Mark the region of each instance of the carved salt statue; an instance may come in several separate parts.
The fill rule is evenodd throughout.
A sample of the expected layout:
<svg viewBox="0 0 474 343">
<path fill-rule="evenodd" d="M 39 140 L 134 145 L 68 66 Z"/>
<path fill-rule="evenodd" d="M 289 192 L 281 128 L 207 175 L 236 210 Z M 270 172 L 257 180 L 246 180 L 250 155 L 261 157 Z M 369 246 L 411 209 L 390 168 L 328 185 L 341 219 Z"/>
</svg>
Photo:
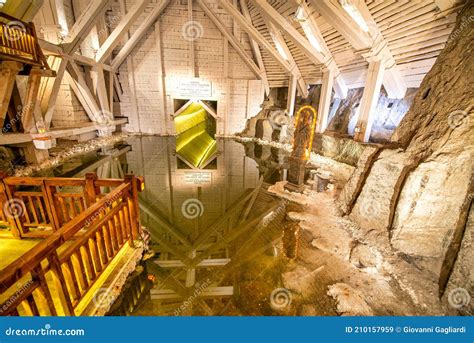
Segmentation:
<svg viewBox="0 0 474 343">
<path fill-rule="evenodd" d="M 310 157 L 317 118 L 317 112 L 312 106 L 308 105 L 302 107 L 298 110 L 295 122 L 294 140 L 293 145 L 293 150 L 289 158 L 290 166 L 288 177 L 288 182 L 285 187 L 287 189 L 293 191 L 302 192 L 304 186 L 305 166 Z"/>
</svg>

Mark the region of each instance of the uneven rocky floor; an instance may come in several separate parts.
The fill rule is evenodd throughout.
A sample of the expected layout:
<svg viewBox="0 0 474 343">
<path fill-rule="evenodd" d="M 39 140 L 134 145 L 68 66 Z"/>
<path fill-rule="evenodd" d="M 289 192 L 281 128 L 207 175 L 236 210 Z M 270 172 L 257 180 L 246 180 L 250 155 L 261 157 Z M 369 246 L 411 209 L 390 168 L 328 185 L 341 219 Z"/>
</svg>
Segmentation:
<svg viewBox="0 0 474 343">
<path fill-rule="evenodd" d="M 287 264 L 282 272 L 283 286 L 292 297 L 290 308 L 282 310 L 282 314 L 321 315 L 443 315 L 440 303 L 434 292 L 430 292 L 430 285 L 423 281 L 426 277 L 419 274 L 416 268 L 391 252 L 389 246 L 384 250 L 369 243 L 361 241 L 362 237 L 357 237 L 353 222 L 339 216 L 334 200 L 336 193 L 331 190 L 319 193 L 309 190 L 302 194 L 290 193 L 284 189 L 284 182 L 280 182 L 268 189 L 281 197 L 302 205 L 302 212 L 289 212 L 289 217 L 298 221 L 301 228 L 299 242 L 298 257 Z M 425 294 L 422 302 L 417 295 L 417 291 L 421 291 Z M 413 280 L 419 280 L 418 285 L 412 283 Z"/>
</svg>

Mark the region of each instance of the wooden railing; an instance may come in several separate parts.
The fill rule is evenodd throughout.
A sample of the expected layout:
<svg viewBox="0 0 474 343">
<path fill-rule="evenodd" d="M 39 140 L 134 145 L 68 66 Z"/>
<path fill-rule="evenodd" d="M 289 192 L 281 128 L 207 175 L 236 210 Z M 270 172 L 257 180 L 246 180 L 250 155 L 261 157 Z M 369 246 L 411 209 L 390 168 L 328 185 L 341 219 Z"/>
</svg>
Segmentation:
<svg viewBox="0 0 474 343">
<path fill-rule="evenodd" d="M 10 16 L 4 13 L 0 13 L 0 54 L 3 59 L 8 59 L 42 67 L 45 69 L 50 69 L 39 45 L 34 25 L 33 23 L 27 23 Z"/>
<path fill-rule="evenodd" d="M 50 181 L 56 185 L 83 188 L 82 199 L 77 192 L 72 196 L 56 196 L 47 191 L 46 196 L 25 192 L 15 193 L 18 197 L 27 198 L 29 202 L 37 204 L 44 201 L 45 218 L 42 224 L 49 224 L 53 229 L 49 236 L 4 269 L 0 271 L 0 290 L 3 303 L 0 306 L 0 315 L 75 315 L 76 307 L 117 254 L 128 243 L 131 247 L 141 231 L 138 208 L 138 193 L 144 184 L 140 178 L 128 176 L 123 180 L 98 180 L 94 175 L 88 174 L 85 179 L 59 179 L 24 178 L 21 183 L 19 178 L 8 178 L 2 181 L 7 185 L 22 183 L 23 186 L 42 187 Z M 76 216 L 66 221 L 59 229 L 55 229 L 56 216 L 65 210 L 54 207 L 61 202 L 61 197 L 76 200 L 84 205 L 77 206 L 78 212 Z M 99 192 L 101 187 L 113 188 L 110 193 L 104 194 Z M 68 201 L 73 205 L 73 200 Z"/>
<path fill-rule="evenodd" d="M 21 238 L 45 238 L 75 218 L 98 200 L 106 195 L 101 189 L 110 189 L 121 184 L 123 180 L 108 179 L 99 181 L 94 173 L 88 173 L 84 179 L 72 178 L 45 178 L 11 177 L 3 179 L 0 183 L 0 201 L 2 205 L 0 211 L 0 225 L 9 230 L 8 234 L 4 231 L 1 236 L 11 235 Z"/>
</svg>

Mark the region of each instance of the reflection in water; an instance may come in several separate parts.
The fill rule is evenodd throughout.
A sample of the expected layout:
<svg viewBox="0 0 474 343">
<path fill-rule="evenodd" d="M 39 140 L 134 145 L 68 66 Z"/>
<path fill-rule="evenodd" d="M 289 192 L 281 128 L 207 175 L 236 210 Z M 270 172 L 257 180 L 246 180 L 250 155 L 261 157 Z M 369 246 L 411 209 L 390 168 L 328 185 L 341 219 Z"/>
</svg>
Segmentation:
<svg viewBox="0 0 474 343">
<path fill-rule="evenodd" d="M 192 169 L 197 168 L 201 169 L 207 166 L 215 157 L 217 150 L 217 143 L 214 138 L 215 132 L 215 119 L 206 110 L 203 103 L 199 102 L 192 102 L 188 105 L 184 105 L 174 119 L 176 133 L 177 133 L 175 149 L 180 159 Z"/>
<path fill-rule="evenodd" d="M 146 227 L 152 239 L 150 246 L 152 253 L 145 263 L 147 272 L 155 282 L 149 298 L 133 313 L 139 315 L 251 315 L 272 314 L 274 310 L 281 310 L 270 298 L 270 294 L 281 287 L 281 277 L 279 271 L 284 260 L 278 255 L 276 246 L 281 239 L 285 222 L 285 203 L 267 192 L 267 185 L 283 179 L 286 153 L 273 148 L 251 144 L 244 145 L 231 140 L 221 139 L 216 140 L 216 159 L 205 169 L 191 169 L 178 158 L 176 150 L 176 137 L 137 136 L 128 138 L 127 143 L 89 157 L 84 169 L 76 168 L 77 161 L 66 162 L 61 168 L 70 174 L 83 175 L 85 171 L 97 171 L 100 177 L 118 177 L 130 173 L 144 176 L 146 187 L 140 198 L 142 225 Z"/>
</svg>

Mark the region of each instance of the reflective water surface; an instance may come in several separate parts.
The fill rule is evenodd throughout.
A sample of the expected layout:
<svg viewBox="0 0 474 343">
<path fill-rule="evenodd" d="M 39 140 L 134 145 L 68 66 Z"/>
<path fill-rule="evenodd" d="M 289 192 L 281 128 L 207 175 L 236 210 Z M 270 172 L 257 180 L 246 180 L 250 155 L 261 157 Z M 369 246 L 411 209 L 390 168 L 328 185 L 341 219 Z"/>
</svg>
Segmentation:
<svg viewBox="0 0 474 343">
<path fill-rule="evenodd" d="M 215 156 L 200 169 L 182 160 L 176 152 L 176 141 L 174 137 L 134 136 L 112 148 L 105 148 L 73 158 L 55 169 L 41 173 L 46 175 L 67 176 L 82 176 L 87 172 L 96 172 L 100 178 L 120 178 L 129 173 L 145 176 L 145 190 L 140 196 L 141 221 L 151 237 L 150 250 L 143 263 L 144 272 L 153 283 L 149 296 L 140 298 L 135 304 L 133 315 L 265 315 L 274 314 L 281 301 L 285 302 L 285 294 L 275 294 L 281 286 L 281 269 L 286 260 L 281 256 L 280 245 L 285 219 L 285 204 L 265 190 L 270 185 L 284 178 L 286 154 L 277 149 L 250 143 L 243 144 L 227 139 L 217 139 Z"/>
</svg>

